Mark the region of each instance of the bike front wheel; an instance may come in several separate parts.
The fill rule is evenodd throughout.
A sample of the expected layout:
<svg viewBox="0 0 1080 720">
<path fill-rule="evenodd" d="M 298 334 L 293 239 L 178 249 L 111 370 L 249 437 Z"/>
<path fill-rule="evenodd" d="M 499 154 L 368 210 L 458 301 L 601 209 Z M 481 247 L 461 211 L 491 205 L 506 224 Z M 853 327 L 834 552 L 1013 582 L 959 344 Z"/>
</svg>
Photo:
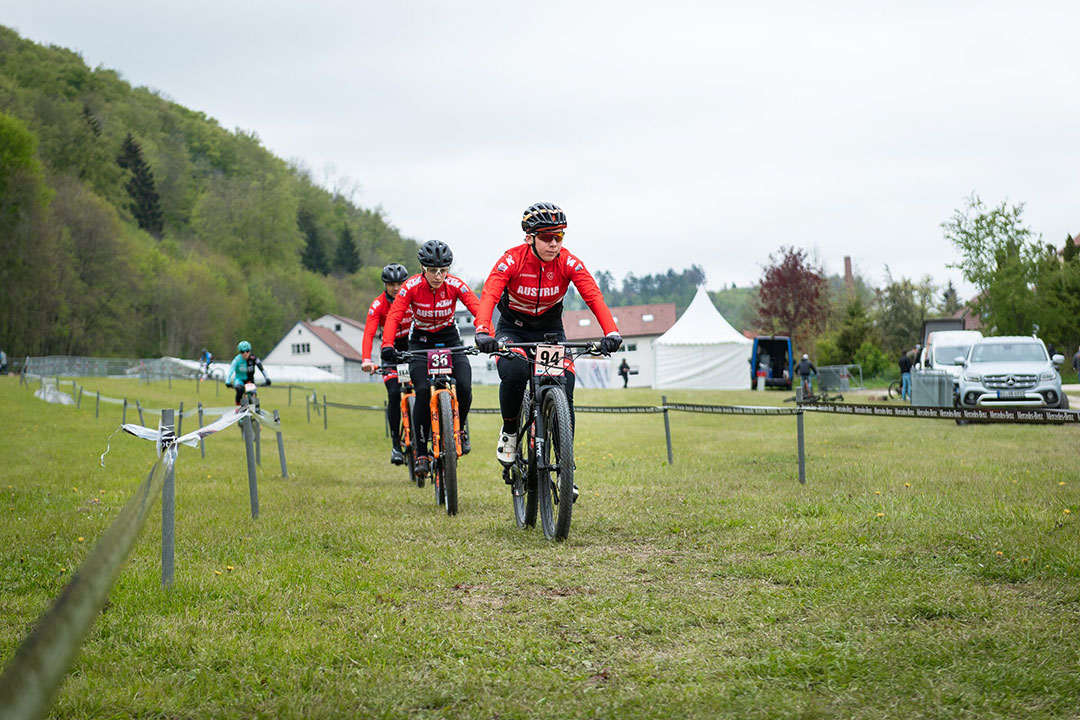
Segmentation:
<svg viewBox="0 0 1080 720">
<path fill-rule="evenodd" d="M 457 462 L 457 453 L 456 440 L 454 428 L 452 398 L 450 392 L 441 392 L 438 401 L 439 420 L 441 436 L 440 445 L 441 483 L 447 514 L 452 516 L 458 513 Z"/>
<path fill-rule="evenodd" d="M 895 399 L 900 397 L 902 393 L 902 386 L 901 381 L 893 381 L 888 388 L 888 399 Z"/>
<path fill-rule="evenodd" d="M 536 457 L 537 494 L 541 524 L 545 535 L 548 539 L 565 540 L 569 534 L 573 502 L 574 473 L 573 436 L 569 406 L 565 393 L 561 388 L 555 387 L 544 393 L 541 408 L 544 424 L 544 438 L 538 438 Z"/>
</svg>

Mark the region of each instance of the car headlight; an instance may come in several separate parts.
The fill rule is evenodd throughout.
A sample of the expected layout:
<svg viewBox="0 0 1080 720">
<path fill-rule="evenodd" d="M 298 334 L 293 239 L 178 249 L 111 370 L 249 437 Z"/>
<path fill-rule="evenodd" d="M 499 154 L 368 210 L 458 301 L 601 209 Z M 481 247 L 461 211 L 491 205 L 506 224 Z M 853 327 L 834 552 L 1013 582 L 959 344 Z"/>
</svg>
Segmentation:
<svg viewBox="0 0 1080 720">
<path fill-rule="evenodd" d="M 1040 374 L 1040 380 L 1047 381 L 1051 381 L 1056 379 L 1057 375 L 1056 371 L 1048 371 Z"/>
<path fill-rule="evenodd" d="M 970 382 L 981 382 L 981 376 L 977 374 L 965 374 L 964 377 L 965 381 Z"/>
</svg>

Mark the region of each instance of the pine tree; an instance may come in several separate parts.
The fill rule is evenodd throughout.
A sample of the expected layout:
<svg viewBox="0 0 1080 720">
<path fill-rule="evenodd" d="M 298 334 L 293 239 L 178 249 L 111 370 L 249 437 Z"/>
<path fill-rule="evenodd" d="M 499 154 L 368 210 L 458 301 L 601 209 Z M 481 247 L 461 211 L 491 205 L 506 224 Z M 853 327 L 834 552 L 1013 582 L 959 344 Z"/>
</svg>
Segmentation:
<svg viewBox="0 0 1080 720">
<path fill-rule="evenodd" d="M 143 158 L 139 144 L 135 141 L 131 133 L 128 133 L 122 145 L 121 151 L 117 159 L 119 165 L 130 172 L 130 177 L 125 187 L 132 201 L 128 207 L 140 227 L 158 239 L 163 235 L 163 218 L 159 196 L 156 190 L 152 171 Z"/>
<path fill-rule="evenodd" d="M 346 274 L 351 274 L 357 272 L 361 265 L 358 250 L 351 231 L 347 223 L 344 226 L 335 256 L 334 267 L 336 271 Z"/>
<path fill-rule="evenodd" d="M 951 280 L 949 280 L 945 290 L 944 290 L 942 298 L 941 310 L 947 316 L 951 316 L 961 308 L 961 304 L 958 298 L 958 293 Z"/>
<path fill-rule="evenodd" d="M 305 246 L 301 255 L 302 266 L 311 271 L 324 275 L 329 274 L 329 265 L 322 239 L 319 234 L 313 215 L 305 209 L 298 211 L 297 222 L 298 226 L 305 238 Z"/>
</svg>

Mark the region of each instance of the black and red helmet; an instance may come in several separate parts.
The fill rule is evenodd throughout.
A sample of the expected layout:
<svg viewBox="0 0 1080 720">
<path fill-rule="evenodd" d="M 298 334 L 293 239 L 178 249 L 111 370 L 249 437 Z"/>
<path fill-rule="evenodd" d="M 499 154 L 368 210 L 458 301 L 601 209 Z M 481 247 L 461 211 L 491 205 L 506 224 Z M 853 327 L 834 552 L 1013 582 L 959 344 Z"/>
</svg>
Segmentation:
<svg viewBox="0 0 1080 720">
<path fill-rule="evenodd" d="M 542 202 L 534 204 L 525 210 L 521 224 L 523 230 L 527 233 L 566 229 L 567 223 L 565 213 L 557 205 Z"/>
</svg>

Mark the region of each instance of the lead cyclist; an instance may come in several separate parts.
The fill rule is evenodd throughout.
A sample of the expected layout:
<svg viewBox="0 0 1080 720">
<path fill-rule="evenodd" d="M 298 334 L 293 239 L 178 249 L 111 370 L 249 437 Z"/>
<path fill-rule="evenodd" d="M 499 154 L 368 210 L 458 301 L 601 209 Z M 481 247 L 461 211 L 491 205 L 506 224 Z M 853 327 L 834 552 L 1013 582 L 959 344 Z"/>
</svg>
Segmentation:
<svg viewBox="0 0 1080 720">
<path fill-rule="evenodd" d="M 482 351 L 491 353 L 502 343 L 543 342 L 547 334 L 555 334 L 560 341 L 566 340 L 563 322 L 563 298 L 572 282 L 596 318 L 604 334 L 600 347 L 603 353 L 613 353 L 621 346 L 622 340 L 613 317 L 595 280 L 580 260 L 562 247 L 567 223 L 564 211 L 552 203 L 535 203 L 524 211 L 520 226 L 525 233 L 523 243 L 509 249 L 500 256 L 484 284 L 476 324 L 475 344 Z M 497 444 L 497 459 L 505 466 L 512 465 L 516 456 L 518 419 L 531 368 L 522 351 L 516 350 L 521 358 L 498 357 L 497 368 L 501 380 L 499 396 L 503 424 Z M 574 412 L 573 396 L 575 381 L 572 364 L 566 363 L 565 388 L 573 424 Z M 491 327 L 493 311 L 497 304 L 501 314 L 497 329 Z"/>
</svg>

